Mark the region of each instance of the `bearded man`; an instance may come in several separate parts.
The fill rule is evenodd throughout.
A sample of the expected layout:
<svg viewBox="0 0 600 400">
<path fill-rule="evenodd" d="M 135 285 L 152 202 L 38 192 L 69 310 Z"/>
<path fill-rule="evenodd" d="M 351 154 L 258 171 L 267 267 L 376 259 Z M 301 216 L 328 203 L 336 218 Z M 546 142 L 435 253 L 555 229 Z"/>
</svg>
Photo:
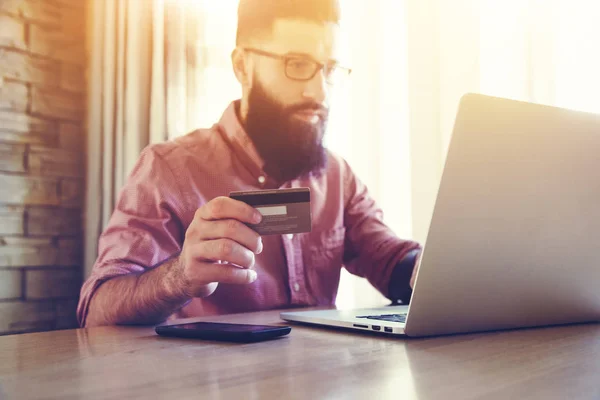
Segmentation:
<svg viewBox="0 0 600 400">
<path fill-rule="evenodd" d="M 334 305 L 342 266 L 351 273 L 365 278 L 390 300 L 408 303 L 421 249 L 418 243 L 397 237 L 383 221 L 381 210 L 345 161 L 324 147 L 323 142 L 329 112 L 331 92 L 350 72 L 339 60 L 340 8 L 337 0 L 240 0 L 236 46 L 232 53 L 233 71 L 242 88 L 242 97 L 232 102 L 212 128 L 197 130 L 175 140 L 149 146 L 144 150 L 121 191 L 113 214 L 99 241 L 99 253 L 91 275 L 83 285 L 78 308 L 80 326 L 128 324 L 157 324 L 169 319 L 286 308 Z M 309 233 L 261 236 L 249 226 L 260 221 L 261 215 L 254 207 L 227 197 L 231 191 L 310 187 L 312 227 Z"/>
</svg>

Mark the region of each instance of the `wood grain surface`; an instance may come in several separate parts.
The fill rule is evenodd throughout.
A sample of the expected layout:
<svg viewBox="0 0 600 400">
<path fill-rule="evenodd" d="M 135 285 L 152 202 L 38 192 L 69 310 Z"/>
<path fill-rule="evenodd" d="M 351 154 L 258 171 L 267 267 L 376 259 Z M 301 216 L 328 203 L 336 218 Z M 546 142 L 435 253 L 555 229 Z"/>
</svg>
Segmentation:
<svg viewBox="0 0 600 400">
<path fill-rule="evenodd" d="M 294 325 L 289 337 L 253 344 L 233 344 L 185 339 L 171 339 L 157 336 L 152 328 L 108 327 L 8 336 L 0 337 L 0 399 L 185 399 L 189 398 L 232 399 L 480 399 L 600 399 L 600 325 L 594 324 L 418 339 L 380 337 L 369 334 Z M 212 321 L 282 324 L 278 311 L 208 318 Z"/>
</svg>

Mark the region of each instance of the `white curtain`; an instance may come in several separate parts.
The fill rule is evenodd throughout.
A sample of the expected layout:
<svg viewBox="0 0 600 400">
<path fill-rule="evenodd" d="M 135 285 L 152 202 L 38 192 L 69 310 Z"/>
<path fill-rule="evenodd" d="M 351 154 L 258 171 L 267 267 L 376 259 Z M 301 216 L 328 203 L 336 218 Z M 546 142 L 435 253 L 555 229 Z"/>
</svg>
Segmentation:
<svg viewBox="0 0 600 400">
<path fill-rule="evenodd" d="M 335 119 L 329 134 L 330 147 L 340 151 L 349 161 L 383 207 L 387 221 L 399 235 L 425 242 L 459 99 L 465 92 L 474 92 L 600 113 L 600 4 L 592 0 L 380 0 L 373 1 L 343 0 L 350 57 L 354 68 L 351 88 L 338 99 Z M 387 303 L 366 281 L 343 274 L 337 305 L 342 308 Z"/>
<path fill-rule="evenodd" d="M 194 0 L 88 0 L 88 56 L 89 63 L 87 133 L 87 177 L 85 227 L 85 275 L 89 275 L 97 254 L 98 238 L 111 216 L 119 192 L 143 148 L 149 144 L 164 141 L 196 126 L 199 113 L 199 71 L 206 60 L 202 51 L 202 7 L 190 7 Z"/>
</svg>

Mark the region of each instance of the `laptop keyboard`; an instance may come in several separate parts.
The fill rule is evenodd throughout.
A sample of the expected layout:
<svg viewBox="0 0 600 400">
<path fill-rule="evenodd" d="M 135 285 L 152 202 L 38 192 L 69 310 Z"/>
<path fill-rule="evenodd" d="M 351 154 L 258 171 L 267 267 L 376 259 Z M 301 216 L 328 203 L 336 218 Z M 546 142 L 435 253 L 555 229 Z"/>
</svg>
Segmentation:
<svg viewBox="0 0 600 400">
<path fill-rule="evenodd" d="M 362 318 L 372 320 L 381 320 L 391 322 L 405 323 L 406 321 L 406 315 L 408 314 L 385 314 L 383 315 L 379 315 L 359 316 L 355 317 L 358 318 Z"/>
</svg>

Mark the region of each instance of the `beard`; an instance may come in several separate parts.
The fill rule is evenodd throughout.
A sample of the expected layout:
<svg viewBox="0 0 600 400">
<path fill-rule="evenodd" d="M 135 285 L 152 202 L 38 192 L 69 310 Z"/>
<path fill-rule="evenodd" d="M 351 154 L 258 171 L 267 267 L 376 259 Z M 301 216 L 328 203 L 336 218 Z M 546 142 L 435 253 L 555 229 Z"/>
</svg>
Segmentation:
<svg viewBox="0 0 600 400">
<path fill-rule="evenodd" d="M 326 151 L 323 145 L 323 141 L 328 117 L 328 109 L 315 102 L 306 102 L 289 106 L 284 106 L 270 96 L 259 82 L 257 79 L 249 94 L 248 112 L 244 128 L 251 139 L 257 151 L 265 162 L 264 171 L 275 179 L 283 182 L 299 178 L 313 173 L 317 175 L 321 173 L 326 164 Z M 298 118 L 294 115 L 299 111 L 314 111 L 320 112 L 318 122 L 312 123 Z"/>
</svg>

